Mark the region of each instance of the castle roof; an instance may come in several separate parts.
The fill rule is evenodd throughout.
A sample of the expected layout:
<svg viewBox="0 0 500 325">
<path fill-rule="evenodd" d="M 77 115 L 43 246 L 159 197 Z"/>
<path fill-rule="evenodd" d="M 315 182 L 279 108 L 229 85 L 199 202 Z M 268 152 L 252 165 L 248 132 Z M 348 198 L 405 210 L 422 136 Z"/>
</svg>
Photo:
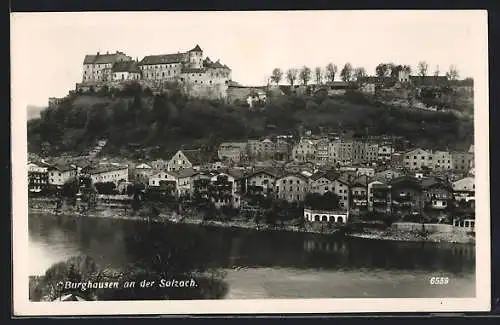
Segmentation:
<svg viewBox="0 0 500 325">
<path fill-rule="evenodd" d="M 114 64 L 112 68 L 112 72 L 123 72 L 140 73 L 141 71 L 137 65 L 135 61 L 119 61 Z"/>
<path fill-rule="evenodd" d="M 189 51 L 190 52 L 203 52 L 199 45 L 197 44 L 194 48 Z"/>
<path fill-rule="evenodd" d="M 182 62 L 185 55 L 185 53 L 176 53 L 174 54 L 152 55 L 146 56 L 141 60 L 140 65 L 152 65 L 163 64 L 178 63 Z"/>
<path fill-rule="evenodd" d="M 84 59 L 84 63 L 82 64 L 105 64 L 114 63 L 118 61 L 118 56 L 121 55 L 126 55 L 122 52 L 116 51 L 118 52 L 110 54 L 108 53 L 104 54 L 100 54 L 98 53 L 95 55 L 86 55 Z"/>
</svg>

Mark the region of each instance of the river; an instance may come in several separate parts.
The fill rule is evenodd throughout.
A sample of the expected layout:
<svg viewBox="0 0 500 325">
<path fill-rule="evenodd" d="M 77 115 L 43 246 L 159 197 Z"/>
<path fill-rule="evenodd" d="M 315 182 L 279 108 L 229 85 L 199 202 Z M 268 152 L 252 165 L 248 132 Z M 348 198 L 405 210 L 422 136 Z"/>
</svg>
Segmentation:
<svg viewBox="0 0 500 325">
<path fill-rule="evenodd" d="M 30 274 L 41 275 L 54 263 L 82 253 L 90 255 L 101 266 L 107 265 L 118 268 L 136 261 L 149 258 L 165 247 L 173 248 L 185 256 L 180 262 L 192 265 L 202 264 L 226 271 L 225 280 L 229 288 L 226 299 L 279 298 L 449 298 L 475 297 L 475 245 L 467 244 L 418 243 L 386 241 L 288 232 L 261 232 L 250 230 L 218 228 L 175 224 L 147 224 L 134 221 L 103 219 L 82 219 L 37 215 L 29 215 L 29 246 Z M 430 277 L 449 277 L 449 283 L 445 285 L 430 285 Z"/>
</svg>

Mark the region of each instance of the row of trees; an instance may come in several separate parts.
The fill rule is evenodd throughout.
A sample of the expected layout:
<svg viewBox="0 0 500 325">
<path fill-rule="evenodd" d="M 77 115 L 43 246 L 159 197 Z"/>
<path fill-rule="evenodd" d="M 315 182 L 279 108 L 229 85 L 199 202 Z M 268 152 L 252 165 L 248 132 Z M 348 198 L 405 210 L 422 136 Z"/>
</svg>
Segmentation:
<svg viewBox="0 0 500 325">
<path fill-rule="evenodd" d="M 325 68 L 317 67 L 314 70 L 314 75 L 311 68 L 304 66 L 301 69 L 291 68 L 285 71 L 285 72 L 278 68 L 274 69 L 270 77 L 271 82 L 279 85 L 281 81 L 285 80 L 292 86 L 299 82 L 303 85 L 307 85 L 312 80 L 317 84 L 322 84 L 324 81 L 329 82 L 334 82 L 338 72 L 338 67 L 330 62 Z M 409 65 L 399 65 L 392 63 L 380 63 L 375 70 L 376 76 L 380 78 L 386 77 L 397 78 L 400 71 L 404 71 L 411 75 L 412 70 Z M 354 81 L 358 82 L 368 75 L 364 67 L 353 67 L 348 61 L 342 68 L 339 73 L 341 81 L 350 82 Z M 455 65 L 451 65 L 445 75 L 450 80 L 457 80 L 459 77 L 458 69 Z M 419 61 L 417 69 L 419 76 L 427 76 L 428 64 L 424 61 Z M 439 66 L 437 66 L 433 76 L 440 76 Z"/>
</svg>

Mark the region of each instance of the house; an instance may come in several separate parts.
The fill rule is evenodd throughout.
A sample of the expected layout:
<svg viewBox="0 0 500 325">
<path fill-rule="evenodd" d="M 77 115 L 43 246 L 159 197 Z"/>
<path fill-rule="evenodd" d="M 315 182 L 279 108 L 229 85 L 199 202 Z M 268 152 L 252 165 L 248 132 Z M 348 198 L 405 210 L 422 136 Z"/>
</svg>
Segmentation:
<svg viewBox="0 0 500 325">
<path fill-rule="evenodd" d="M 141 79 L 142 73 L 138 66 L 136 61 L 119 61 L 115 62 L 111 69 L 111 74 L 113 82 L 114 81 L 137 80 Z"/>
<path fill-rule="evenodd" d="M 402 176 L 392 180 L 390 184 L 391 186 L 391 199 L 392 211 L 399 214 L 420 214 L 424 206 L 420 181 L 412 176 Z"/>
<path fill-rule="evenodd" d="M 265 168 L 256 171 L 248 175 L 245 182 L 246 186 L 245 193 L 252 195 L 261 195 L 266 197 L 273 193 L 276 181 L 279 177 L 280 173 L 279 171 L 271 168 Z"/>
<path fill-rule="evenodd" d="M 271 140 L 267 138 L 261 140 L 248 140 L 247 145 L 248 143 L 248 153 L 251 159 L 260 160 L 265 160 L 269 159 L 274 158 L 275 152 L 275 143 Z"/>
<path fill-rule="evenodd" d="M 148 185 L 148 189 L 151 189 L 165 192 L 175 197 L 178 193 L 178 176 L 173 172 L 162 171 L 153 175 L 149 179 Z"/>
<path fill-rule="evenodd" d="M 202 164 L 202 154 L 200 149 L 191 149 L 187 150 L 183 149 L 176 152 L 172 157 L 168 163 L 167 167 L 167 171 L 178 171 L 183 169 L 192 168 L 195 170 L 199 170 Z"/>
<path fill-rule="evenodd" d="M 31 161 L 28 165 L 28 188 L 29 192 L 33 192 L 35 193 L 42 192 L 46 188 L 49 183 L 49 179 L 48 168 L 49 167 L 42 163 L 37 164 Z"/>
<path fill-rule="evenodd" d="M 177 179 L 176 186 L 176 190 L 177 196 L 182 197 L 190 197 L 193 192 L 193 185 L 192 187 L 193 180 L 193 176 L 199 172 L 191 168 L 186 168 L 176 172 L 171 172 Z"/>
<path fill-rule="evenodd" d="M 368 210 L 383 213 L 389 213 L 391 209 L 391 186 L 384 182 L 376 180 L 372 180 L 374 181 L 369 182 L 367 187 L 368 197 Z"/>
<path fill-rule="evenodd" d="M 316 140 L 305 138 L 301 138 L 299 142 L 293 147 L 292 152 L 292 159 L 298 161 L 309 161 L 315 158 L 316 152 Z"/>
<path fill-rule="evenodd" d="M 299 174 L 289 174 L 280 178 L 276 180 L 275 189 L 275 194 L 276 198 L 284 200 L 291 202 L 303 201 L 308 190 L 308 179 L 304 176 L 298 173 Z"/>
<path fill-rule="evenodd" d="M 404 154 L 404 168 L 412 170 L 419 170 L 424 167 L 428 167 L 431 165 L 433 165 L 432 162 L 433 157 L 431 152 L 419 148 L 409 151 Z"/>
<path fill-rule="evenodd" d="M 119 183 L 124 182 L 129 182 L 129 170 L 128 166 L 105 165 L 101 165 L 90 170 L 90 177 L 93 184 L 98 183 L 111 182 L 118 186 Z"/>
<path fill-rule="evenodd" d="M 274 157 L 276 160 L 280 160 L 285 161 L 289 160 L 290 155 L 291 151 L 290 139 L 285 137 L 286 138 L 280 137 L 278 136 L 275 142 L 275 153 Z"/>
<path fill-rule="evenodd" d="M 225 142 L 221 143 L 218 149 L 218 158 L 222 160 L 235 162 L 239 162 L 246 153 L 247 149 L 247 142 Z"/>
<path fill-rule="evenodd" d="M 474 177 L 466 177 L 464 178 L 456 181 L 452 183 L 453 193 L 454 197 L 456 201 L 463 201 L 468 202 L 472 200 L 475 200 L 475 181 Z"/>
<path fill-rule="evenodd" d="M 350 197 L 349 193 L 350 181 L 346 175 L 341 175 L 341 176 L 334 180 L 332 185 L 333 191 L 338 197 L 339 199 L 339 206 L 346 210 L 349 210 L 350 204 Z"/>
<path fill-rule="evenodd" d="M 452 155 L 447 151 L 436 151 L 432 153 L 432 162 L 433 163 L 429 164 L 429 167 L 435 170 L 442 171 L 448 171 L 452 169 Z"/>
<path fill-rule="evenodd" d="M 209 200 L 209 191 L 210 183 L 212 178 L 218 174 L 214 172 L 200 171 L 193 175 L 191 179 L 192 179 L 192 190 L 193 196 L 195 200 Z"/>
<path fill-rule="evenodd" d="M 368 209 L 368 185 L 370 182 L 370 178 L 366 175 L 362 175 L 355 179 L 349 184 L 350 196 L 350 207 L 351 211 L 359 212 Z"/>
<path fill-rule="evenodd" d="M 226 207 L 231 207 L 237 209 L 240 207 L 241 201 L 241 196 L 238 191 L 238 187 L 237 180 L 233 176 L 228 173 L 218 173 L 212 176 L 208 185 L 208 197 L 210 201 L 214 203 L 217 208 Z"/>
<path fill-rule="evenodd" d="M 377 159 L 383 161 L 390 161 L 393 153 L 394 153 L 394 151 L 393 146 L 385 144 L 387 145 L 382 145 L 378 146 Z"/>
<path fill-rule="evenodd" d="M 341 164 L 345 165 L 350 164 L 353 160 L 354 142 L 350 140 L 342 140 L 339 144 L 339 156 L 338 160 Z"/>
<path fill-rule="evenodd" d="M 315 173 L 309 177 L 309 190 L 311 193 L 324 194 L 327 192 L 335 192 L 335 186 L 334 182 L 339 176 L 339 174 L 333 171 L 322 172 L 320 171 Z"/>
<path fill-rule="evenodd" d="M 373 167 L 369 167 L 359 166 L 361 167 L 356 167 L 356 169 L 355 171 L 357 176 L 360 176 L 365 175 L 369 177 L 373 177 L 375 174 L 375 170 Z"/>
<path fill-rule="evenodd" d="M 157 170 L 166 170 L 168 167 L 169 160 L 158 159 L 157 160 L 151 161 L 149 165 L 154 169 Z"/>
<path fill-rule="evenodd" d="M 425 202 L 427 207 L 431 209 L 438 210 L 442 210 L 448 208 L 448 204 L 453 198 L 453 190 L 451 184 L 444 180 L 439 178 L 432 177 L 422 179 L 421 184 L 422 189 Z"/>
<path fill-rule="evenodd" d="M 474 159 L 474 155 L 473 153 L 465 152 L 452 152 L 451 155 L 452 164 L 452 168 L 456 171 L 462 172 L 466 172 L 469 171 L 471 164 Z"/>
<path fill-rule="evenodd" d="M 68 181 L 73 178 L 77 177 L 77 172 L 76 168 L 74 168 L 67 164 L 56 164 L 48 167 L 48 181 L 49 185 L 61 186 Z"/>
<path fill-rule="evenodd" d="M 365 143 L 365 151 L 364 149 L 365 156 L 363 157 L 365 162 L 374 162 L 378 161 L 379 157 L 379 145 L 375 143 Z"/>
<path fill-rule="evenodd" d="M 151 166 L 145 163 L 142 163 L 135 166 L 135 170 L 134 170 L 137 181 L 147 183 L 150 176 L 151 176 L 155 173 L 155 169 Z"/>
<path fill-rule="evenodd" d="M 330 141 L 326 138 L 322 138 L 324 139 L 320 139 L 316 142 L 315 159 L 318 164 L 325 164 L 329 162 L 330 160 Z"/>
</svg>

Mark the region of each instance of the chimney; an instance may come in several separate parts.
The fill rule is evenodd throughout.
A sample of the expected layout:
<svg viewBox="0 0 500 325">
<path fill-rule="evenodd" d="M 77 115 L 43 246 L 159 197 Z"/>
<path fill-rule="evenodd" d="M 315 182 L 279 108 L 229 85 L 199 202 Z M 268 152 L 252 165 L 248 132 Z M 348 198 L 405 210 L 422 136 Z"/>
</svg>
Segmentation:
<svg viewBox="0 0 500 325">
<path fill-rule="evenodd" d="M 97 56 L 98 55 L 101 53 L 97 52 Z"/>
<path fill-rule="evenodd" d="M 109 53 L 107 50 L 106 52 L 107 56 Z"/>
</svg>

